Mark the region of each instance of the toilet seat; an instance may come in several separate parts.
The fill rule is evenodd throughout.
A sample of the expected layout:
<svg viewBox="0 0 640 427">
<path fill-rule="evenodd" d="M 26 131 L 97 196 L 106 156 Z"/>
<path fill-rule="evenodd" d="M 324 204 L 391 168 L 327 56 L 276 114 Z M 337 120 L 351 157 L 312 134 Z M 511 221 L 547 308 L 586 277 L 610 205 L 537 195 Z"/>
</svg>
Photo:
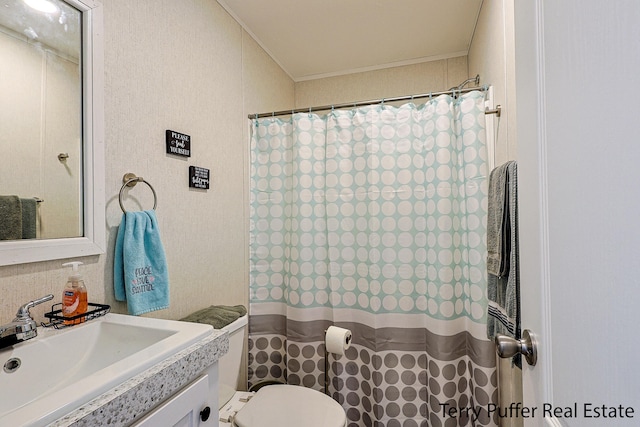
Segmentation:
<svg viewBox="0 0 640 427">
<path fill-rule="evenodd" d="M 272 385 L 261 388 L 234 417 L 233 426 L 238 427 L 299 427 L 303 425 L 307 427 L 346 427 L 346 414 L 342 407 L 328 396 L 320 392 L 300 386 L 286 385 Z"/>
</svg>

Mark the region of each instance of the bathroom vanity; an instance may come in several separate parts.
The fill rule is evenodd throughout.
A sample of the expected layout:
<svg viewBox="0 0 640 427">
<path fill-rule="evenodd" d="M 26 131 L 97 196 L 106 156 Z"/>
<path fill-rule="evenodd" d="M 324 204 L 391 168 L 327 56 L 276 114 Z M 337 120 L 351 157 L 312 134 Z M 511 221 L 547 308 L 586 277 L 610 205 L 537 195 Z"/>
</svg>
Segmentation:
<svg viewBox="0 0 640 427">
<path fill-rule="evenodd" d="M 218 425 L 218 383 L 218 358 L 228 351 L 228 336 L 215 330 L 212 335 L 208 337 L 93 400 L 93 401 L 51 424 L 52 427 L 91 427 L 99 425 L 149 427 L 178 425 L 186 427 L 199 426 L 206 418 L 206 425 L 213 427 Z"/>
<path fill-rule="evenodd" d="M 218 359 L 228 351 L 228 333 L 201 324 L 110 314 L 80 325 L 60 330 L 39 327 L 39 335 L 31 340 L 0 350 L 0 363 L 7 366 L 7 362 L 19 360 L 18 367 L 14 372 L 0 371 L 0 383 L 14 391 L 0 406 L 0 425 L 73 427 L 106 425 L 111 426 L 218 426 Z"/>
</svg>

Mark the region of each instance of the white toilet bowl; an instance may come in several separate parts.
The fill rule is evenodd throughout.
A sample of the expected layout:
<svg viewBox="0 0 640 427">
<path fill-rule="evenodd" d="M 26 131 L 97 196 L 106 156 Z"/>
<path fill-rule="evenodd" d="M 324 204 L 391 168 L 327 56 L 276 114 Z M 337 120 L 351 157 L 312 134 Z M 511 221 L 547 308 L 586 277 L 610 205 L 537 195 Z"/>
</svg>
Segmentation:
<svg viewBox="0 0 640 427">
<path fill-rule="evenodd" d="M 221 426 L 246 427 L 345 427 L 347 423 L 345 411 L 337 402 L 320 392 L 300 386 L 286 385 L 272 385 L 261 387 L 257 393 L 238 392 L 234 393 L 238 381 L 239 369 L 239 362 L 242 358 L 245 331 L 248 317 L 244 316 L 223 329 L 229 331 L 229 352 L 219 360 L 220 402 Z"/>
<path fill-rule="evenodd" d="M 256 394 L 233 418 L 232 426 L 239 427 L 340 427 L 346 426 L 346 416 L 342 407 L 332 399 L 324 394 L 317 391 L 300 386 L 284 385 L 272 385 L 261 388 Z"/>
</svg>

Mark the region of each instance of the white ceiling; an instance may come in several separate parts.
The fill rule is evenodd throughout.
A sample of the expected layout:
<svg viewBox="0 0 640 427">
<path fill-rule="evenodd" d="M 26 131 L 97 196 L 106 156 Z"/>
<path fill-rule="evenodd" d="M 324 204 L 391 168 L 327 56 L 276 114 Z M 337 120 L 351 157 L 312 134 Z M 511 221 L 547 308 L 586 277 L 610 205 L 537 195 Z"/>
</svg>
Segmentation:
<svg viewBox="0 0 640 427">
<path fill-rule="evenodd" d="M 260 0 L 217 0 L 292 78 L 297 81 L 422 62 L 467 54 L 483 0 Z"/>
</svg>

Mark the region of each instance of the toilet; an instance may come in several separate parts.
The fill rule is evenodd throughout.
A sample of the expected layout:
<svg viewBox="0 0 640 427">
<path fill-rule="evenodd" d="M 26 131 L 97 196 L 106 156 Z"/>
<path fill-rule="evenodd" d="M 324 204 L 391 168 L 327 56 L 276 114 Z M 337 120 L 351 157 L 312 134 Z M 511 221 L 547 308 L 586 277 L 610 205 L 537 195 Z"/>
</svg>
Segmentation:
<svg viewBox="0 0 640 427">
<path fill-rule="evenodd" d="M 236 391 L 239 375 L 248 316 L 246 315 L 223 328 L 229 333 L 229 352 L 219 359 L 218 367 L 219 375 L 219 401 L 220 427 L 301 427 L 346 427 L 347 423 L 346 415 L 341 405 L 321 392 L 300 386 L 286 385 L 271 385 L 262 387 L 256 392 L 248 392 Z"/>
</svg>

